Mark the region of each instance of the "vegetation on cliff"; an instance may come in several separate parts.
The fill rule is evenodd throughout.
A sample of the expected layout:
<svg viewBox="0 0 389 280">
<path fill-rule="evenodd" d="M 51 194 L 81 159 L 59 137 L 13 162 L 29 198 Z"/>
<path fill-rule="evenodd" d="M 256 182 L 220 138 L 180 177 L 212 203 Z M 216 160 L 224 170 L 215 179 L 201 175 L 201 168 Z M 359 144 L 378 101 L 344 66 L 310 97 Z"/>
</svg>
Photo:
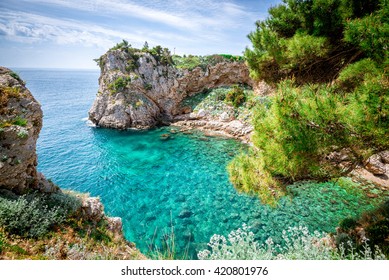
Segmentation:
<svg viewBox="0 0 389 280">
<path fill-rule="evenodd" d="M 172 55 L 170 50 L 159 45 L 150 48 L 146 41 L 142 49 L 136 48 L 134 47 L 125 40 L 122 40 L 122 42 L 118 43 L 109 50 L 121 50 L 130 55 L 132 59 L 127 60 L 128 65 L 126 70 L 133 71 L 137 66 L 136 62 L 139 57 L 139 54 L 144 53 L 148 53 L 152 55 L 155 59 L 163 65 L 169 65 L 174 66 L 179 69 L 183 69 L 192 70 L 197 67 L 201 67 L 204 71 L 208 66 L 212 66 L 218 63 L 227 62 L 239 61 L 243 62 L 244 58 L 241 56 L 236 56 L 228 54 L 217 54 L 201 56 L 202 55 L 184 55 L 182 56 L 174 54 Z M 101 58 L 97 58 L 99 59 L 95 59 L 96 63 L 101 67 Z"/>
<path fill-rule="evenodd" d="M 79 194 L 72 192 L 61 192 L 48 194 L 36 192 L 31 192 L 22 196 L 16 195 L 12 192 L 0 189 L 0 259 L 102 259 L 141 259 L 145 257 L 122 237 L 121 233 L 110 230 L 109 220 L 103 218 L 94 220 L 86 214 L 82 203 L 88 197 L 84 194 Z"/>
<path fill-rule="evenodd" d="M 255 147 L 250 153 L 238 156 L 229 166 L 232 181 L 239 190 L 258 193 L 264 202 L 275 204 L 277 200 L 285 191 L 284 187 L 286 183 L 305 179 L 326 180 L 348 173 L 354 166 L 339 166 L 329 160 L 329 155 L 335 151 L 345 151 L 353 164 L 361 163 L 373 153 L 389 148 L 389 140 L 387 136 L 389 129 L 389 88 L 388 67 L 389 25 L 388 6 L 385 0 L 367 1 L 348 0 L 340 1 L 303 1 L 289 0 L 269 10 L 270 18 L 257 23 L 257 29 L 248 36 L 254 46 L 244 52 L 253 78 L 262 79 L 274 84 L 277 89 L 267 104 L 257 104 L 254 115 L 254 136 L 252 140 Z"/>
</svg>

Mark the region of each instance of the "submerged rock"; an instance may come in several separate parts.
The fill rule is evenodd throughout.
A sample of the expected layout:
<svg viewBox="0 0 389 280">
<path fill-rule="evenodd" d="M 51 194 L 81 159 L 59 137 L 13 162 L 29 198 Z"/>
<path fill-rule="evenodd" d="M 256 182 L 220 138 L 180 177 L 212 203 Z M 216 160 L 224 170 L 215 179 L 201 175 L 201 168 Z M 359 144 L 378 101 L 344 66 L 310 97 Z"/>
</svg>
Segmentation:
<svg viewBox="0 0 389 280">
<path fill-rule="evenodd" d="M 179 213 L 178 217 L 182 219 L 183 218 L 188 218 L 192 216 L 193 212 L 189 210 L 185 209 L 183 210 Z"/>
</svg>

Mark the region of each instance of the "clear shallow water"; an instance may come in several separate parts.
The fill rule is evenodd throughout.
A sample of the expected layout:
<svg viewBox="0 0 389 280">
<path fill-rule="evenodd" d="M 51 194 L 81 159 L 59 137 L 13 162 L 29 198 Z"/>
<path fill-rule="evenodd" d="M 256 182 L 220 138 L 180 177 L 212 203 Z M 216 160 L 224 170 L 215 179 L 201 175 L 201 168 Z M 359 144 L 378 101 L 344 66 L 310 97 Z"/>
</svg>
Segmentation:
<svg viewBox="0 0 389 280">
<path fill-rule="evenodd" d="M 206 137 L 198 133 L 191 134 L 171 133 L 171 128 L 167 128 L 144 131 L 119 131 L 89 127 L 86 121 L 87 114 L 97 91 L 98 71 L 18 70 L 16 71 L 27 82 L 27 86 L 42 105 L 44 116 L 43 128 L 38 143 L 39 170 L 63 188 L 86 192 L 94 196 L 100 196 L 105 206 L 106 214 L 122 217 L 126 239 L 136 243 L 141 252 L 148 253 L 149 248 L 162 247 L 163 241 L 171 232 L 173 226 L 178 256 L 184 255 L 187 249 L 189 258 L 195 258 L 198 251 L 204 249 L 211 236 L 215 233 L 225 235 L 246 223 L 251 226 L 258 239 L 263 241 L 271 235 L 277 241 L 280 237 L 282 230 L 294 225 L 305 224 L 312 230 L 333 231 L 342 218 L 355 215 L 371 207 L 368 201 L 357 195 L 350 194 L 344 189 L 334 184 L 307 184 L 293 187 L 296 197 L 282 199 L 278 208 L 273 209 L 260 203 L 257 198 L 238 194 L 229 182 L 225 166 L 242 147 L 239 143 L 233 140 Z M 167 133 L 172 136 L 168 139 L 162 139 L 161 135 Z"/>
</svg>

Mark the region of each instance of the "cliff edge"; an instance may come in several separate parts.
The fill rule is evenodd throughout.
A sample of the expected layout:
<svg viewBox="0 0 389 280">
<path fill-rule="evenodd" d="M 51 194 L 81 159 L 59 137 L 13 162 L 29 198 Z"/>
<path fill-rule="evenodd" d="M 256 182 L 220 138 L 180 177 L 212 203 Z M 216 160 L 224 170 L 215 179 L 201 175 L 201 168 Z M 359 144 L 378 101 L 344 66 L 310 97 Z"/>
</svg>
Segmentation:
<svg viewBox="0 0 389 280">
<path fill-rule="evenodd" d="M 40 105 L 17 74 L 6 68 L 0 66 L 0 259 L 27 258 L 60 259 L 89 259 L 102 258 L 141 259 L 145 257 L 136 250 L 133 245 L 124 240 L 122 232 L 122 222 L 120 218 L 107 217 L 104 212 L 104 207 L 98 198 L 62 190 L 44 177 L 37 169 L 36 143 L 42 126 L 42 111 Z"/>
</svg>

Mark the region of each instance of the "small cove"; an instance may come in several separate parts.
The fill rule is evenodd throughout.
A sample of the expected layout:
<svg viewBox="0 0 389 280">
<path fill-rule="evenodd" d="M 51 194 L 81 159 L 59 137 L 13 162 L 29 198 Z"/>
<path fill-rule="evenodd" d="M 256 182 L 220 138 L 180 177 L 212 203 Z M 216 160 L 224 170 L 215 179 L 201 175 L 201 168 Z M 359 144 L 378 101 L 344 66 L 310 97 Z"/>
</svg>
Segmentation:
<svg viewBox="0 0 389 280">
<path fill-rule="evenodd" d="M 262 241 L 271 236 L 276 240 L 280 238 L 282 230 L 288 227 L 303 224 L 308 226 L 310 230 L 333 231 L 343 217 L 352 216 L 370 208 L 370 202 L 358 194 L 351 194 L 345 189 L 331 183 L 316 184 L 310 183 L 293 186 L 295 197 L 281 199 L 279 207 L 274 209 L 261 203 L 257 198 L 238 193 L 229 182 L 226 167 L 228 163 L 243 147 L 239 142 L 229 139 L 207 137 L 198 132 L 189 134 L 178 132 L 173 134 L 170 127 L 143 131 L 118 131 L 107 129 L 101 129 L 88 126 L 85 118 L 97 91 L 98 71 L 33 70 L 21 69 L 16 71 L 27 82 L 27 86 L 42 106 L 44 117 L 43 127 L 38 143 L 39 170 L 61 187 L 100 196 L 107 214 L 121 217 L 126 238 L 135 243 L 142 252 L 147 254 L 150 247 L 162 248 L 164 239 L 174 230 L 178 258 L 187 254 L 189 258 L 195 258 L 198 251 L 205 249 L 210 238 L 213 234 L 227 235 L 230 231 L 241 227 L 244 222 L 251 227 L 258 240 Z M 167 140 L 160 136 L 167 133 L 171 135 Z"/>
</svg>

